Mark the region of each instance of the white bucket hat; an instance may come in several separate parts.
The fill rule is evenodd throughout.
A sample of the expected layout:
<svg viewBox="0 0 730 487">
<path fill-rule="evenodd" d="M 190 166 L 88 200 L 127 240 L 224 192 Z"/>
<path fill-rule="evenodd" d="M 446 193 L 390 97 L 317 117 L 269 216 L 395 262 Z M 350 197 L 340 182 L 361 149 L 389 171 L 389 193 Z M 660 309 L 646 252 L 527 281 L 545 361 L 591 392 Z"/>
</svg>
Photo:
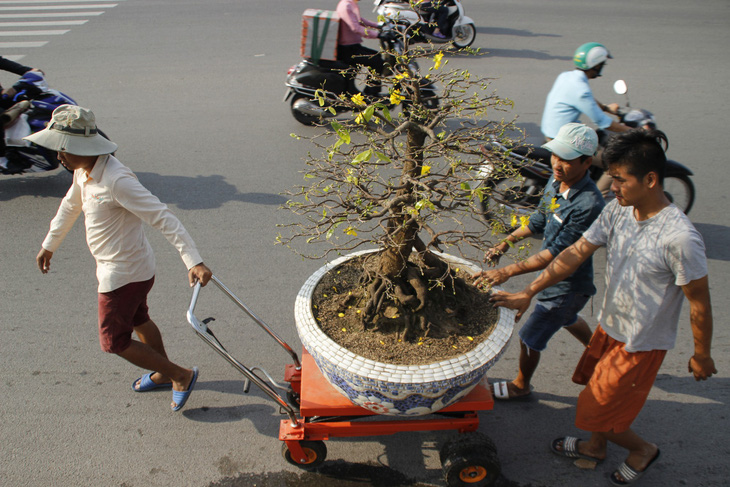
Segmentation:
<svg viewBox="0 0 730 487">
<path fill-rule="evenodd" d="M 117 148 L 117 144 L 110 141 L 100 134 L 96 126 L 94 113 L 87 109 L 72 105 L 62 105 L 54 109 L 51 120 L 46 128 L 23 139 L 48 149 L 83 156 L 93 156 L 113 153 Z"/>
</svg>

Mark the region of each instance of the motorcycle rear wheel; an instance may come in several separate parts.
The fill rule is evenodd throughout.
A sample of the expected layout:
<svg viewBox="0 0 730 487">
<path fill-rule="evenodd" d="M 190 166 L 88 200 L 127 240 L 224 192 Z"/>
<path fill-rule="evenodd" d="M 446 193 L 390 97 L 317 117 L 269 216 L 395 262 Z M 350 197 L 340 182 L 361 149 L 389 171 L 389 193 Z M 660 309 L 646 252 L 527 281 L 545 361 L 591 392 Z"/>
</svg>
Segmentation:
<svg viewBox="0 0 730 487">
<path fill-rule="evenodd" d="M 668 199 L 687 215 L 694 204 L 695 196 L 695 188 L 690 178 L 685 175 L 679 175 L 675 176 L 665 176 L 664 181 L 664 192 Z"/>
<path fill-rule="evenodd" d="M 293 104 L 300 99 L 307 98 L 303 95 L 299 94 L 295 94 L 291 100 L 290 106 L 291 112 L 294 118 L 299 122 L 305 125 L 310 126 L 314 125 L 319 121 L 319 117 L 313 115 L 305 114 L 295 109 Z"/>
<path fill-rule="evenodd" d="M 476 35 L 476 29 L 475 24 L 471 23 L 469 24 L 464 24 L 457 26 L 453 27 L 453 42 L 456 47 L 461 48 L 465 48 L 470 46 L 474 42 Z"/>
</svg>

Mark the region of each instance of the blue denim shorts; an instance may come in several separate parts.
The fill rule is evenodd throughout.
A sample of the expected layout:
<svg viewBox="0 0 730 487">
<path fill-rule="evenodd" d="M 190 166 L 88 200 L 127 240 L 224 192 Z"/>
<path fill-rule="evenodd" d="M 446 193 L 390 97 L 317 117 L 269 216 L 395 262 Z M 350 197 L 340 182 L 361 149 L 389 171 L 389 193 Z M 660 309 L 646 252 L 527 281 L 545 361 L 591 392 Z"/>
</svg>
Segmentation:
<svg viewBox="0 0 730 487">
<path fill-rule="evenodd" d="M 518 333 L 520 338 L 527 348 L 539 352 L 545 351 L 548 342 L 561 328 L 575 324 L 578 318 L 578 314 L 590 299 L 589 295 L 577 293 L 572 293 L 545 300 L 538 301 L 533 312 Z"/>
</svg>

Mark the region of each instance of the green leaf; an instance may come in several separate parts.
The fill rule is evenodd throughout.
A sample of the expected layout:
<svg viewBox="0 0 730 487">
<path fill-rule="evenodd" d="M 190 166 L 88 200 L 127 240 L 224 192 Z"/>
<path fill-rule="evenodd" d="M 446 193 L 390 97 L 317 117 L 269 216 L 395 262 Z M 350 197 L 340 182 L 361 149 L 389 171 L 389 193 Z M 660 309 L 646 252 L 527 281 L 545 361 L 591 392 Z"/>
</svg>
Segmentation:
<svg viewBox="0 0 730 487">
<path fill-rule="evenodd" d="M 372 117 L 374 113 L 375 107 L 371 105 L 366 108 L 363 113 L 363 116 L 366 122 L 369 122 Z"/>
<path fill-rule="evenodd" d="M 415 206 L 416 210 L 420 210 L 425 207 L 431 210 L 432 210 L 436 209 L 432 202 L 426 199 L 423 199 L 416 202 Z"/>
<path fill-rule="evenodd" d="M 381 161 L 390 163 L 391 162 L 392 162 L 390 158 L 388 156 L 383 153 L 379 152 L 376 151 L 375 153 L 377 158 Z"/>
<path fill-rule="evenodd" d="M 365 162 L 369 161 L 372 155 L 372 149 L 369 149 L 359 154 L 354 158 L 352 162 L 355 164 L 359 164 L 361 162 Z"/>
<path fill-rule="evenodd" d="M 389 109 L 386 107 L 385 106 L 382 110 L 383 115 L 386 119 L 388 122 L 392 122 L 392 116 L 390 113 Z"/>
</svg>

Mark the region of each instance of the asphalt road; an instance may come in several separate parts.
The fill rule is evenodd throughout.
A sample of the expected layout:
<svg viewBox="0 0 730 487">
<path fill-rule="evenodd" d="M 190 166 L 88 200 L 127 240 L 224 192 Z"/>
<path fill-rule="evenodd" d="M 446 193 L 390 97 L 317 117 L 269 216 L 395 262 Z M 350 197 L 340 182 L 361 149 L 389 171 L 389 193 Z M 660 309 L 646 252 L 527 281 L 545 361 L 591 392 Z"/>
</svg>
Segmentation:
<svg viewBox="0 0 730 487">
<path fill-rule="evenodd" d="M 174 249 L 155 231 L 148 232 L 158 260 L 157 281 L 150 300 L 153 317 L 162 328 L 172 359 L 202 369 L 196 389 L 182 413 L 169 412 L 169 392 L 133 393 L 129 386 L 142 372 L 124 361 L 98 350 L 94 268 L 79 222 L 54 257 L 52 273 L 42 276 L 33 261 L 59 201 L 70 184 L 70 174 L 59 172 L 0 178 L 0 388 L 0 484 L 11 486 L 166 486 L 443 485 L 437 451 L 447 434 L 427 433 L 328 441 L 329 458 L 321 474 L 304 474 L 281 459 L 277 408 L 259 391 L 243 394 L 241 376 L 195 336 L 184 318 L 190 295 L 184 267 Z M 286 69 L 299 60 L 300 15 L 304 8 L 334 8 L 335 0 L 284 1 L 280 0 L 122 0 L 115 2 L 74 2 L 75 10 L 49 0 L 48 4 L 0 1 L 0 56 L 23 56 L 21 62 L 44 69 L 51 84 L 95 111 L 100 126 L 120 147 L 117 156 L 137 173 L 142 182 L 175 210 L 198 244 L 206 262 L 223 281 L 290 344 L 300 346 L 293 323 L 293 305 L 298 288 L 322 262 L 308 261 L 275 244 L 276 223 L 290 217 L 276 208 L 285 201 L 281 193 L 297 183 L 307 147 L 288 135 L 315 133 L 295 122 L 282 102 Z M 478 25 L 477 46 L 488 52 L 481 58 L 449 57 L 450 66 L 493 77 L 496 90 L 515 101 L 515 115 L 533 143 L 540 140 L 538 126 L 544 98 L 556 75 L 570 68 L 573 49 L 590 39 L 606 43 L 615 57 L 592 85 L 601 102 L 623 101 L 610 90 L 615 78 L 628 81 L 632 105 L 651 109 L 670 138 L 669 156 L 691 167 L 699 196 L 690 217 L 706 240 L 716 327 L 713 353 L 720 373 L 707 382 L 695 383 L 685 367 L 692 350 L 687 309 L 683 310 L 677 347 L 668 356 L 635 430 L 661 446 L 663 458 L 641 485 L 725 486 L 728 476 L 729 335 L 724 317 L 730 312 L 730 265 L 726 151 L 730 64 L 730 4 L 724 0 L 676 1 L 513 0 L 509 2 L 464 0 L 465 9 Z M 548 452 L 550 439 L 579 432 L 572 423 L 578 388 L 568 380 L 581 351 L 567 334 L 555 337 L 534 380 L 534 401 L 503 405 L 481 415 L 481 430 L 496 441 L 505 476 L 519 485 L 581 487 L 607 484 L 606 475 L 624 459 L 624 452 L 615 447 L 596 471 L 582 471 Z M 217 317 L 215 332 L 245 364 L 262 367 L 280 379 L 287 356 L 218 291 L 208 287 L 203 293 L 198 315 Z M 57 28 L 7 26 L 23 12 L 68 12 L 64 19 L 87 19 L 86 23 Z M 489 377 L 510 379 L 516 369 L 517 348 L 514 342 Z M 22 30 L 69 30 L 63 34 L 7 35 Z M 371 2 L 363 1 L 362 12 L 372 20 Z M 13 82 L 12 74 L 0 73 L 4 86 Z M 520 289 L 523 279 L 506 284 L 507 289 Z M 598 283 L 602 277 L 602 261 L 597 259 Z"/>
</svg>

